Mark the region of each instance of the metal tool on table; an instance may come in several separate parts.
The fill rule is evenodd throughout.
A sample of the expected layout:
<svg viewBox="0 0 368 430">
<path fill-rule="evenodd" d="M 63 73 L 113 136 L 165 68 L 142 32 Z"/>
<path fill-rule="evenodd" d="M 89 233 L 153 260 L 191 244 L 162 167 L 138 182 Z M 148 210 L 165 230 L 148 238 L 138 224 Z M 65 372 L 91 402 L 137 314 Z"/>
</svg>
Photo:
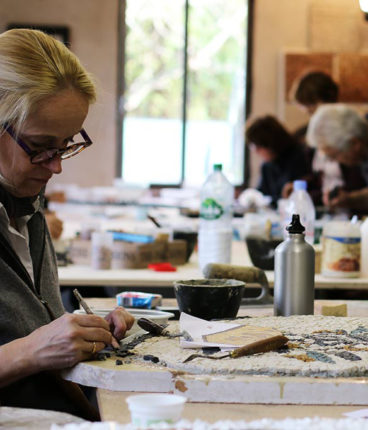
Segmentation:
<svg viewBox="0 0 368 430">
<path fill-rule="evenodd" d="M 81 307 L 83 308 L 87 315 L 88 314 L 94 314 L 94 313 L 90 308 L 81 295 L 77 289 L 75 289 L 74 288 L 73 293 Z M 120 345 L 117 339 L 113 336 L 112 335 L 112 340 L 111 344 L 113 348 L 117 349 L 121 346 Z"/>
<path fill-rule="evenodd" d="M 265 272 L 257 267 L 226 264 L 220 264 L 210 263 L 205 266 L 203 270 L 204 276 L 209 279 L 233 279 L 245 282 L 247 284 L 259 284 L 261 288 L 261 292 L 260 295 L 254 298 L 242 298 L 241 305 L 260 305 L 273 304 L 273 298 L 271 294 L 267 278 Z"/>
<path fill-rule="evenodd" d="M 261 353 L 267 352 L 278 349 L 284 345 L 288 342 L 288 338 L 282 335 L 278 335 L 267 339 L 263 339 L 235 349 L 221 356 L 215 356 L 200 354 L 193 354 L 186 358 L 182 363 L 186 363 L 196 358 L 221 359 L 229 357 L 234 358 Z"/>
<path fill-rule="evenodd" d="M 138 318 L 137 323 L 141 328 L 150 333 L 154 335 L 170 337 L 171 338 L 180 337 L 184 337 L 184 339 L 189 341 L 192 340 L 191 336 L 185 331 L 178 333 L 171 333 L 166 329 L 167 325 L 160 325 L 151 320 L 150 320 L 146 318 Z"/>
</svg>

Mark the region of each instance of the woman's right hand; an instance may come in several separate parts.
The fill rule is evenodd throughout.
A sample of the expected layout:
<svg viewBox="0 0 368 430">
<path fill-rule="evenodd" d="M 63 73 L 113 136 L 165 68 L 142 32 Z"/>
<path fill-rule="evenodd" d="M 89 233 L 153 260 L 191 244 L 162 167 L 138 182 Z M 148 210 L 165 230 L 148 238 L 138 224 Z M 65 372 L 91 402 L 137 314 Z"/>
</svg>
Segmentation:
<svg viewBox="0 0 368 430">
<path fill-rule="evenodd" d="M 281 193 L 281 197 L 284 199 L 287 199 L 289 197 L 293 190 L 293 182 L 288 182 L 287 184 L 286 182 L 282 189 Z"/>
<path fill-rule="evenodd" d="M 83 360 L 90 358 L 95 353 L 101 350 L 107 345 L 111 344 L 112 338 L 108 322 L 102 318 L 96 315 L 80 315 L 67 313 L 52 322 L 37 329 L 25 338 L 23 338 L 26 342 L 25 349 L 30 355 L 30 365 L 34 367 L 35 372 L 43 370 L 57 369 L 70 367 Z"/>
</svg>

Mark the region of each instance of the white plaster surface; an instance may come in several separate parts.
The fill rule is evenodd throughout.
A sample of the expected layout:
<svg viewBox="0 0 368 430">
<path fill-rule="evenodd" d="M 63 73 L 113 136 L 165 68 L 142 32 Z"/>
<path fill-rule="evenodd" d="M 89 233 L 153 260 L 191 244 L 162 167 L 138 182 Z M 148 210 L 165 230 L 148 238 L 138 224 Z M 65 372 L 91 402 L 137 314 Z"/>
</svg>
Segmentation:
<svg viewBox="0 0 368 430">
<path fill-rule="evenodd" d="M 280 404 L 365 405 L 368 397 L 368 378 L 364 377 L 367 367 L 368 352 L 362 343 L 362 351 L 353 351 L 362 358 L 356 362 L 333 356 L 334 350 L 338 351 L 339 345 L 327 346 L 328 357 L 334 357 L 335 363 L 319 361 L 306 362 L 293 358 L 282 357 L 281 353 L 273 352 L 234 359 L 227 358 L 222 360 L 196 359 L 186 365 L 181 362 L 193 351 L 181 350 L 177 338 L 172 339 L 156 337 L 138 345 L 134 350 L 136 356 L 124 358 L 121 366 L 115 365 L 116 356 L 100 362 L 96 361 L 81 363 L 69 372 L 64 372 L 64 377 L 75 382 L 116 391 L 175 392 L 183 395 L 193 402 L 255 403 Z M 340 329 L 350 333 L 360 327 L 368 327 L 368 318 L 306 316 L 284 318 L 280 317 L 269 317 L 246 319 L 249 324 L 274 327 L 287 334 L 291 331 L 297 334 L 318 332 L 322 330 L 329 335 Z M 161 361 L 158 365 L 142 359 L 145 354 L 159 356 Z M 256 373 L 264 368 L 268 374 L 260 374 L 246 375 L 252 370 Z M 310 372 L 320 372 L 322 377 L 311 377 Z M 304 349 L 294 349 L 294 354 L 305 353 Z M 175 323 L 170 326 L 173 331 L 177 329 Z M 308 345 L 311 350 L 319 345 Z M 280 376 L 281 369 L 285 373 Z M 347 350 L 340 345 L 343 351 Z"/>
</svg>

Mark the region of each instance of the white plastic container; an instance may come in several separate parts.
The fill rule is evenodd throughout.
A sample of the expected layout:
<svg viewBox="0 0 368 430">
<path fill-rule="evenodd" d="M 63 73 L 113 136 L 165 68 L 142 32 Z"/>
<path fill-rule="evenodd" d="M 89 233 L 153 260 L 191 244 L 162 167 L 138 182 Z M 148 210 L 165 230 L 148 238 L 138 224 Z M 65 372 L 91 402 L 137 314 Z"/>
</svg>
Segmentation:
<svg viewBox="0 0 368 430">
<path fill-rule="evenodd" d="M 284 238 L 286 239 L 288 235 L 285 229 L 288 224 L 290 224 L 293 214 L 299 214 L 301 224 L 305 227 L 305 240 L 312 245 L 314 244 L 314 227 L 316 215 L 315 208 L 312 200 L 307 191 L 307 185 L 306 181 L 300 180 L 296 180 L 293 184 L 294 190 L 288 199 L 287 203 L 285 206 L 285 216 L 283 224 L 283 230 Z"/>
<path fill-rule="evenodd" d="M 180 419 L 186 398 L 182 396 L 171 394 L 141 394 L 130 396 L 126 399 L 131 415 L 131 420 L 132 424 L 140 428 L 148 428 L 153 425 L 159 423 L 164 422 L 172 425 Z"/>
<path fill-rule="evenodd" d="M 367 217 L 363 223 L 362 222 L 361 229 L 361 263 L 360 267 L 361 271 L 360 276 L 363 277 L 368 277 L 368 219 Z"/>
<path fill-rule="evenodd" d="M 360 276 L 360 264 L 361 242 L 360 222 L 340 221 L 330 221 L 324 225 L 322 236 L 322 275 L 327 276 L 334 277 L 351 278 Z"/>
<path fill-rule="evenodd" d="M 223 174 L 221 163 L 214 166 L 214 171 L 206 180 L 201 190 L 200 197 L 201 204 L 200 211 L 200 218 L 198 240 L 198 249 L 199 265 L 202 271 L 207 263 L 230 263 L 231 259 L 232 227 L 232 208 L 234 196 L 234 188 Z"/>
<path fill-rule="evenodd" d="M 110 232 L 93 232 L 91 238 L 92 245 L 91 250 L 91 264 L 92 268 L 99 270 L 103 270 L 110 269 L 111 265 L 113 245 L 113 234 Z"/>
</svg>

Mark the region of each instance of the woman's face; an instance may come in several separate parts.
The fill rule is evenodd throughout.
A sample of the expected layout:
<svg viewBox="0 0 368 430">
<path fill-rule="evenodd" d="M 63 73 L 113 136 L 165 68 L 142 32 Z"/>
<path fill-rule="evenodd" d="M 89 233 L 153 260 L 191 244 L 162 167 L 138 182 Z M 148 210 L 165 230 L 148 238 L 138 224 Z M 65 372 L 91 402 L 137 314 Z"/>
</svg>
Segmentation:
<svg viewBox="0 0 368 430">
<path fill-rule="evenodd" d="M 65 89 L 40 101 L 33 109 L 24 123 L 19 133 L 19 137 L 33 150 L 38 151 L 51 148 L 64 148 L 72 137 L 80 131 L 88 112 L 89 105 L 85 96 L 73 89 Z M 0 137 L 0 173 L 5 179 L 11 188 L 11 192 L 18 197 L 36 196 L 54 174 L 59 174 L 62 170 L 61 159 L 59 155 L 52 159 L 40 164 L 32 164 L 29 156 L 8 133 L 4 132 Z"/>
<path fill-rule="evenodd" d="M 349 144 L 349 148 L 343 151 L 330 147 L 326 145 L 325 146 L 321 145 L 321 150 L 331 159 L 348 166 L 356 166 L 362 164 L 366 160 L 367 156 L 367 152 L 366 145 L 361 140 L 357 138 L 353 138 Z"/>
<path fill-rule="evenodd" d="M 250 146 L 253 151 L 265 162 L 269 162 L 275 159 L 276 157 L 275 153 L 271 150 L 271 149 L 260 146 L 254 145 L 256 144 L 251 143 Z"/>
</svg>

